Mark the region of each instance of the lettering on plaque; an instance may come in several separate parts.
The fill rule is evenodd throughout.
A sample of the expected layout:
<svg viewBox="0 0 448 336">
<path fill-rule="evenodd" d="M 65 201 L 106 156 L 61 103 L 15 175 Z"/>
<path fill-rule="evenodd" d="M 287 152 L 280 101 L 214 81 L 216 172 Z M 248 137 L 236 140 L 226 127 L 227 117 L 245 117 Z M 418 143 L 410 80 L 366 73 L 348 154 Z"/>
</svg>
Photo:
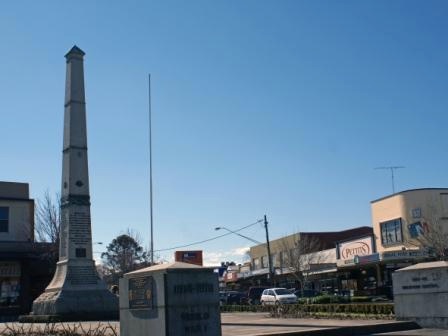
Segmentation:
<svg viewBox="0 0 448 336">
<path fill-rule="evenodd" d="M 128 292 L 129 298 L 129 309 L 153 309 L 154 296 L 155 294 L 153 286 L 153 279 L 150 275 L 149 277 L 145 277 L 133 278 L 129 279 L 129 288 Z"/>
<path fill-rule="evenodd" d="M 70 222 L 69 228 L 69 232 L 70 240 L 73 244 L 80 245 L 85 245 L 90 243 L 91 237 L 91 233 L 90 228 L 91 220 L 90 215 L 87 210 L 86 212 L 75 211 L 70 214 L 69 224 Z"/>
<path fill-rule="evenodd" d="M 93 266 L 69 266 L 68 271 L 67 280 L 73 285 L 97 285 L 99 278 Z"/>
</svg>

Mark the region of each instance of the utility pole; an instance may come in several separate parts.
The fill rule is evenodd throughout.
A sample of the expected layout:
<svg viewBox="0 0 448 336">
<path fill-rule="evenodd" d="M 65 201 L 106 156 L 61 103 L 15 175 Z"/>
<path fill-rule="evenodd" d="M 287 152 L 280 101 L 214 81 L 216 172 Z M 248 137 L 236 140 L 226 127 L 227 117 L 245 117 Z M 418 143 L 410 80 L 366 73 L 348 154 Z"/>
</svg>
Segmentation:
<svg viewBox="0 0 448 336">
<path fill-rule="evenodd" d="M 394 175 L 394 170 L 398 169 L 402 169 L 406 167 L 402 166 L 387 166 L 383 167 L 378 167 L 374 169 L 378 169 L 385 170 L 383 169 L 390 170 L 391 174 L 392 186 L 392 193 L 395 194 L 395 190 Z"/>
<path fill-rule="evenodd" d="M 269 275 L 271 284 L 273 283 L 274 277 L 273 271 L 271 254 L 269 238 L 268 227 L 268 223 L 266 215 L 264 215 L 264 225 L 266 233 L 266 241 L 267 247 L 268 261 Z"/>
</svg>

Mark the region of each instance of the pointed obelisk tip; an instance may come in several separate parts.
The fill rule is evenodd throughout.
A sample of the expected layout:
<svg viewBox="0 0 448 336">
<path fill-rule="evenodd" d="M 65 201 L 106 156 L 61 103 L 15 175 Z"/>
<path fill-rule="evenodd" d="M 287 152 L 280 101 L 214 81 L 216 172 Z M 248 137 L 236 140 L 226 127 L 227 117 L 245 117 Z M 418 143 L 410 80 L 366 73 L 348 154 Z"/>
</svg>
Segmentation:
<svg viewBox="0 0 448 336">
<path fill-rule="evenodd" d="M 65 56 L 67 59 L 74 56 L 82 57 L 86 54 L 79 48 L 75 44 Z"/>
</svg>

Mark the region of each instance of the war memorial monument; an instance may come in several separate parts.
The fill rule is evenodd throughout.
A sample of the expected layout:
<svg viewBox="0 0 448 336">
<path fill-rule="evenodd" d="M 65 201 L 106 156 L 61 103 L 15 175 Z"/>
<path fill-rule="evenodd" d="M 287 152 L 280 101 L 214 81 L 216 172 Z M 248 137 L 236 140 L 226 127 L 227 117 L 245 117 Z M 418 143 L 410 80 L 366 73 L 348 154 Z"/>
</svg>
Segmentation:
<svg viewBox="0 0 448 336">
<path fill-rule="evenodd" d="M 59 259 L 54 277 L 43 293 L 34 301 L 30 315 L 21 317 L 21 321 L 46 321 L 93 320 L 118 319 L 118 298 L 108 290 L 102 279 L 98 276 L 92 254 L 92 243 L 87 146 L 86 111 L 83 62 L 84 52 L 75 45 L 65 56 L 66 60 L 66 74 L 63 146 L 63 157 L 61 199 L 61 218 Z"/>
</svg>

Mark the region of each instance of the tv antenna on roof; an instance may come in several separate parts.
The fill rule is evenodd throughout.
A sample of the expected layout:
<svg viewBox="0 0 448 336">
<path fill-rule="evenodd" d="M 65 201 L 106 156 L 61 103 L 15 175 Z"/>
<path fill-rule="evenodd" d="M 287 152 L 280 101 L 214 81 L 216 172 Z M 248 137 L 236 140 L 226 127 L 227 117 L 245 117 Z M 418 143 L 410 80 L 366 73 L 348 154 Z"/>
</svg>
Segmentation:
<svg viewBox="0 0 448 336">
<path fill-rule="evenodd" d="M 386 166 L 382 167 L 378 167 L 374 169 L 383 169 L 390 170 L 391 174 L 392 183 L 392 187 L 393 195 L 395 192 L 394 173 L 394 170 L 398 169 L 402 169 L 406 167 L 403 166 Z"/>
</svg>

